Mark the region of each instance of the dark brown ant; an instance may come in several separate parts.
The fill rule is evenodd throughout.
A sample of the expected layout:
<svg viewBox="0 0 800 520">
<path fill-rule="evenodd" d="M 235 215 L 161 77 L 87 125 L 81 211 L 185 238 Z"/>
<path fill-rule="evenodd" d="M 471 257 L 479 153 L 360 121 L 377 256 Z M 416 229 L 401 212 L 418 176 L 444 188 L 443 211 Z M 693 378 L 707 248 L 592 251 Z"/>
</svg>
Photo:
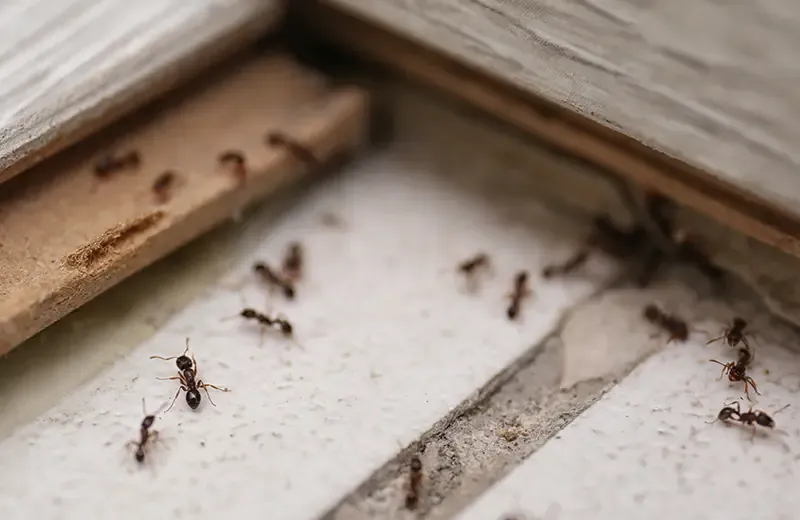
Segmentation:
<svg viewBox="0 0 800 520">
<path fill-rule="evenodd" d="M 405 505 L 407 509 L 411 510 L 415 509 L 419 502 L 419 494 L 422 477 L 422 463 L 418 456 L 412 456 L 409 467 L 408 490 L 405 500 Z"/>
<path fill-rule="evenodd" d="M 166 378 L 157 378 L 160 380 L 179 380 L 181 384 L 172 402 L 166 411 L 170 410 L 176 401 L 181 391 L 186 391 L 186 402 L 192 410 L 197 409 L 201 401 L 201 397 L 199 389 L 204 389 L 212 405 L 216 406 L 210 396 L 208 387 L 225 392 L 231 391 L 229 389 L 206 383 L 197 378 L 198 372 L 198 366 L 193 354 L 190 359 L 186 354 L 189 349 L 189 339 L 187 336 L 185 350 L 182 355 L 165 358 L 160 356 L 150 356 L 150 359 L 170 360 L 175 359 L 178 370 L 178 376 Z"/>
<path fill-rule="evenodd" d="M 590 247 L 599 249 L 610 256 L 621 259 L 627 259 L 639 253 L 642 249 L 647 239 L 647 235 L 644 229 L 640 225 L 628 230 L 621 229 L 606 216 L 599 216 L 594 218 L 593 223 L 593 228 L 587 241 Z"/>
<path fill-rule="evenodd" d="M 728 422 L 729 421 L 735 421 L 745 425 L 751 426 L 753 430 L 753 437 L 755 437 L 756 431 L 756 425 L 772 429 L 774 428 L 776 423 L 773 418 L 763 411 L 755 410 L 755 412 L 751 406 L 747 412 L 741 412 L 740 403 L 735 400 L 735 408 L 728 404 L 720 410 L 716 419 L 712 423 L 718 421 Z"/>
<path fill-rule="evenodd" d="M 138 442 L 134 441 L 128 441 L 127 447 L 136 446 L 136 449 L 134 453 L 135 460 L 140 464 L 144 462 L 145 458 L 145 448 L 149 441 L 155 442 L 158 437 L 158 431 L 151 431 L 150 429 L 154 424 L 157 414 L 160 413 L 161 409 L 152 414 L 147 414 L 144 397 L 142 401 L 143 412 L 145 415 L 140 427 L 140 439 Z"/>
<path fill-rule="evenodd" d="M 531 294 L 528 285 L 528 281 L 529 275 L 527 271 L 521 271 L 514 277 L 514 287 L 511 296 L 511 302 L 506 312 L 508 319 L 512 320 L 516 319 L 519 314 L 522 299 Z"/>
<path fill-rule="evenodd" d="M 158 202 L 162 204 L 167 202 L 170 198 L 171 190 L 177 179 L 177 174 L 171 170 L 167 170 L 158 176 L 153 183 L 151 188 Z"/>
<path fill-rule="evenodd" d="M 230 168 L 232 172 L 239 182 L 244 182 L 247 177 L 247 167 L 245 158 L 243 153 L 237 150 L 229 150 L 219 154 L 218 161 L 223 167 Z"/>
<path fill-rule="evenodd" d="M 303 249 L 300 243 L 294 242 L 289 245 L 282 266 L 282 272 L 285 278 L 290 281 L 294 281 L 299 280 L 302 275 L 303 259 Z"/>
<path fill-rule="evenodd" d="M 321 161 L 305 146 L 301 144 L 296 140 L 280 132 L 272 132 L 267 135 L 265 142 L 272 147 L 281 147 L 287 149 L 296 158 L 310 167 L 318 167 Z"/>
<path fill-rule="evenodd" d="M 580 250 L 562 264 L 546 266 L 541 273 L 544 278 L 551 278 L 557 276 L 567 275 L 575 271 L 584 265 L 587 261 L 590 255 L 590 250 L 585 248 Z"/>
<path fill-rule="evenodd" d="M 253 265 L 254 272 L 261 276 L 270 286 L 275 286 L 281 289 L 284 295 L 288 299 L 294 299 L 295 295 L 295 290 L 291 281 L 280 276 L 265 263 L 263 262 L 258 262 Z"/>
<path fill-rule="evenodd" d="M 749 385 L 753 388 L 756 393 L 760 395 L 754 379 L 746 374 L 747 367 L 752 363 L 754 356 L 749 347 L 741 347 L 738 352 L 738 358 L 736 362 L 723 363 L 713 359 L 708 361 L 722 365 L 722 371 L 720 377 L 721 379 L 726 373 L 730 382 L 744 382 L 745 390 L 748 400 L 751 400 L 749 393 Z"/>
<path fill-rule="evenodd" d="M 116 156 L 110 153 L 102 156 L 95 161 L 94 170 L 95 176 L 99 178 L 108 178 L 112 174 L 118 171 L 130 168 L 137 168 L 141 162 L 140 154 L 137 151 L 133 150 Z"/>
<path fill-rule="evenodd" d="M 676 316 L 667 314 L 661 309 L 655 305 L 651 304 L 645 307 L 643 314 L 644 318 L 651 323 L 663 329 L 669 333 L 668 343 L 674 340 L 684 342 L 688 340 L 689 330 L 685 321 Z"/>
<path fill-rule="evenodd" d="M 722 335 L 706 342 L 709 344 L 723 339 L 730 347 L 736 347 L 741 341 L 748 350 L 750 346 L 744 331 L 747 326 L 747 321 L 739 317 L 735 317 L 732 322 L 731 326 L 725 329 Z"/>
<path fill-rule="evenodd" d="M 478 253 L 473 257 L 462 262 L 458 265 L 457 270 L 466 277 L 469 290 L 475 290 L 477 287 L 477 275 L 479 270 L 485 270 L 490 268 L 490 259 L 488 255 L 484 253 Z"/>
<path fill-rule="evenodd" d="M 292 324 L 286 319 L 278 317 L 271 317 L 265 314 L 259 312 L 251 308 L 245 308 L 240 312 L 240 316 L 246 319 L 255 321 L 263 326 L 277 329 L 284 335 L 288 337 L 292 337 L 294 330 Z"/>
</svg>

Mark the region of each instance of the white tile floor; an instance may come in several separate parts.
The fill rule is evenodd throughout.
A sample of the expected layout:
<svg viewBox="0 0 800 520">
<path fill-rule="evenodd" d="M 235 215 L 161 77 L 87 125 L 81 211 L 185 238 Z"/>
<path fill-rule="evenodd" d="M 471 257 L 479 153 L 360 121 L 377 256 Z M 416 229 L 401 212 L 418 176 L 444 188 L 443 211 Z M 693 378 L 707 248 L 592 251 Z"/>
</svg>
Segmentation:
<svg viewBox="0 0 800 520">
<path fill-rule="evenodd" d="M 549 520 L 615 520 L 627 518 L 702 520 L 762 518 L 781 520 L 795 519 L 800 508 L 800 472 L 795 473 L 800 457 L 800 409 L 795 398 L 800 390 L 800 363 L 797 355 L 782 348 L 761 345 L 752 373 L 763 396 L 754 396 L 754 407 L 771 413 L 791 405 L 773 416 L 777 424 L 776 431 L 760 432 L 752 441 L 750 428 L 720 423 L 707 424 L 724 405 L 742 396 L 742 385 L 717 380 L 721 368 L 707 361 L 711 357 L 722 359 L 731 358 L 730 348 L 719 344 L 707 346 L 701 338 L 683 345 L 676 345 L 648 359 L 614 389 L 482 497 L 458 518 L 465 520 L 496 519 L 507 513 L 517 513 L 522 518 L 545 518 Z M 746 410 L 749 405 L 745 399 L 740 405 Z"/>
<path fill-rule="evenodd" d="M 307 247 L 308 277 L 299 287 L 297 303 L 285 304 L 277 297 L 270 300 L 270 308 L 284 312 L 296 325 L 299 347 L 268 334 L 260 346 L 258 329 L 232 318 L 244 304 L 261 307 L 267 299 L 254 282 L 240 292 L 221 287 L 207 293 L 126 357 L 57 404 L 55 408 L 0 443 L 0 518 L 106 517 L 139 519 L 153 517 L 306 519 L 318 515 L 511 362 L 553 330 L 564 310 L 586 297 L 611 276 L 610 266 L 592 264 L 596 276 L 549 284 L 535 282 L 535 296 L 525 303 L 519 324 L 504 318 L 505 298 L 516 270 L 529 269 L 535 281 L 544 263 L 567 256 L 584 232 L 520 196 L 531 182 L 509 179 L 505 188 L 518 196 L 503 204 L 505 217 L 500 218 L 492 200 L 476 195 L 473 181 L 494 173 L 485 161 L 443 179 L 429 174 L 411 150 L 368 160 L 340 179 L 319 186 L 271 228 L 264 228 L 257 253 L 242 259 L 224 283 L 250 280 L 249 265 L 258 258 L 278 259 L 288 241 L 301 238 Z M 147 469 L 139 471 L 123 444 L 136 435 L 144 396 L 152 409 L 173 395 L 177 383 L 154 380 L 174 373 L 174 364 L 147 359 L 151 354 L 180 355 L 185 335 L 191 336 L 203 380 L 232 388 L 230 393 L 212 393 L 216 408 L 205 403 L 194 413 L 182 399 L 155 423 L 165 441 L 151 452 Z M 495 270 L 477 295 L 467 295 L 454 271 L 456 262 L 480 250 L 492 252 Z M 343 230 L 321 225 L 322 212 L 332 209 L 345 222 Z M 509 218 L 518 210 L 522 220 Z"/>
</svg>

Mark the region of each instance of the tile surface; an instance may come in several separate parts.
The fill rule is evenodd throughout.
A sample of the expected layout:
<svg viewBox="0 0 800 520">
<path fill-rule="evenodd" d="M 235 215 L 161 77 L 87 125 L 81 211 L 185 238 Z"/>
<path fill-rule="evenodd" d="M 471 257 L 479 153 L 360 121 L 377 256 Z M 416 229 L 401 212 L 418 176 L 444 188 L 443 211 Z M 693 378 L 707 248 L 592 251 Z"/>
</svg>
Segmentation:
<svg viewBox="0 0 800 520">
<path fill-rule="evenodd" d="M 538 283 L 538 273 L 546 263 L 569 255 L 585 230 L 533 203 L 523 195 L 534 188 L 528 175 L 508 175 L 500 190 L 487 189 L 485 180 L 499 165 L 475 152 L 468 168 L 443 172 L 410 145 L 368 160 L 343 176 L 321 185 L 259 234 L 253 252 L 237 257 L 225 279 L 173 318 L 152 337 L 33 422 L 16 430 L 0 447 L 5 470 L 0 477 L 0 515 L 5 519 L 95 516 L 138 519 L 153 516 L 208 518 L 310 518 L 323 512 L 387 460 L 555 328 L 564 311 L 592 293 L 613 276 L 611 266 L 596 261 L 589 266 L 589 276 L 561 283 Z M 147 466 L 138 469 L 124 443 L 137 434 L 143 396 L 152 410 L 174 395 L 177 382 L 154 380 L 174 374 L 174 365 L 147 356 L 180 354 L 185 336 L 191 336 L 202 380 L 232 388 L 230 393 L 212 392 L 216 408 L 205 402 L 193 413 L 182 399 L 155 421 L 163 442 L 152 447 Z M 297 302 L 287 303 L 267 293 L 252 277 L 249 266 L 255 259 L 279 260 L 288 241 L 301 239 L 307 248 L 307 277 L 299 284 Z M 282 312 L 296 325 L 296 345 L 267 331 L 261 343 L 258 329 L 235 316 L 244 305 Z M 476 294 L 467 294 L 455 271 L 456 263 L 482 249 L 493 253 L 493 271 Z M 525 302 L 520 322 L 512 324 L 503 316 L 512 277 L 520 269 L 531 270 L 535 295 Z M 331 211 L 341 219 L 340 227 L 324 226 L 322 216 Z M 59 337 L 52 337 L 50 348 L 59 349 Z"/>
</svg>

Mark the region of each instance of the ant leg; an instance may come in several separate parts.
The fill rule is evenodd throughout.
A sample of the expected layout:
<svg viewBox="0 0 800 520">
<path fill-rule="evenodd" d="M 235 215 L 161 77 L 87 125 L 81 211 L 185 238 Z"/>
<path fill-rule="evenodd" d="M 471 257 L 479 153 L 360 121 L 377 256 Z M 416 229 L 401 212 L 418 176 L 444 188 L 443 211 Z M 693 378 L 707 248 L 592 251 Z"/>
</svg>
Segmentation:
<svg viewBox="0 0 800 520">
<path fill-rule="evenodd" d="M 172 402 L 169 407 L 165 410 L 165 413 L 169 411 L 174 405 L 181 391 L 182 390 L 186 390 L 185 386 L 181 386 L 177 391 Z"/>
<path fill-rule="evenodd" d="M 707 345 L 725 338 L 725 335 L 723 335 L 716 338 L 710 340 L 706 343 Z"/>
<path fill-rule="evenodd" d="M 708 362 L 713 362 L 719 364 L 723 366 L 720 377 L 717 379 L 722 379 L 725 373 L 729 366 L 729 364 L 725 364 L 717 360 L 712 359 Z"/>
<path fill-rule="evenodd" d="M 749 397 L 748 385 L 751 386 L 758 395 L 761 395 L 757 388 L 755 381 L 751 378 L 752 377 L 747 376 L 744 381 L 745 387 L 746 397 L 747 395 L 748 400 L 751 400 L 750 395 Z"/>
<path fill-rule="evenodd" d="M 173 377 L 163 378 L 158 377 L 155 379 L 164 381 L 167 380 L 174 380 L 181 379 L 181 377 L 177 376 L 171 376 Z"/>
</svg>

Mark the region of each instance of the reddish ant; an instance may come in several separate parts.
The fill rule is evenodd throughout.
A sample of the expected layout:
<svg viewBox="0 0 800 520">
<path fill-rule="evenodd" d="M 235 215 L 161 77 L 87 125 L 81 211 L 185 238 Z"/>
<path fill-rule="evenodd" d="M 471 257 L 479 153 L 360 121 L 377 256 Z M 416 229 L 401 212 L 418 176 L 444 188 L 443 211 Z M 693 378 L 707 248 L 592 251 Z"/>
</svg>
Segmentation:
<svg viewBox="0 0 800 520">
<path fill-rule="evenodd" d="M 716 338 L 710 340 L 706 343 L 709 344 L 722 339 L 731 347 L 736 347 L 740 342 L 744 344 L 747 349 L 751 348 L 744 332 L 747 325 L 747 321 L 739 317 L 735 317 L 732 322 L 731 326 L 725 329 L 722 335 Z"/>
<path fill-rule="evenodd" d="M 296 281 L 301 277 L 303 264 L 303 250 L 301 244 L 294 242 L 289 245 L 282 266 L 282 272 L 285 278 L 290 281 Z"/>
<path fill-rule="evenodd" d="M 735 362 L 724 363 L 713 359 L 708 361 L 722 365 L 722 370 L 720 379 L 727 373 L 730 382 L 744 382 L 745 390 L 748 400 L 751 400 L 748 387 L 751 385 L 755 392 L 760 395 L 755 382 L 753 378 L 746 375 L 746 369 L 752 363 L 754 356 L 749 348 L 744 347 L 739 349 L 738 354 L 738 360 Z"/>
<path fill-rule="evenodd" d="M 247 170 L 246 161 L 243 153 L 237 150 L 229 150 L 220 154 L 217 161 L 224 167 L 230 167 L 232 172 L 239 182 L 245 182 L 247 175 Z"/>
<path fill-rule="evenodd" d="M 776 426 L 774 419 L 764 412 L 757 410 L 754 411 L 751 406 L 747 412 L 741 412 L 740 403 L 735 400 L 735 408 L 729 404 L 722 408 L 713 422 L 720 421 L 727 422 L 732 420 L 752 427 L 753 437 L 755 437 L 756 431 L 756 425 L 772 429 Z"/>
<path fill-rule="evenodd" d="M 529 295 L 530 291 L 528 287 L 528 281 L 529 275 L 527 271 L 521 271 L 514 277 L 514 285 L 511 297 L 511 302 L 506 313 L 509 320 L 514 320 L 519 314 L 522 299 Z"/>
<path fill-rule="evenodd" d="M 570 258 L 562 264 L 546 266 L 541 273 L 544 278 L 550 278 L 561 275 L 568 275 L 584 265 L 587 261 L 590 255 L 590 250 L 585 248 L 580 250 Z"/>
<path fill-rule="evenodd" d="M 409 468 L 408 491 L 405 500 L 405 505 L 407 509 L 411 510 L 415 509 L 419 502 L 419 490 L 422 478 L 422 463 L 418 456 L 413 456 L 411 459 Z"/>
<path fill-rule="evenodd" d="M 168 170 L 159 175 L 154 181 L 151 189 L 155 196 L 157 201 L 162 204 L 167 202 L 169 199 L 171 190 L 177 179 L 177 175 L 173 170 Z"/>
<path fill-rule="evenodd" d="M 201 396 L 199 389 L 204 389 L 212 405 L 216 406 L 210 396 L 208 389 L 209 387 L 224 392 L 229 392 L 229 389 L 206 383 L 201 380 L 197 379 L 198 371 L 198 366 L 193 353 L 190 359 L 186 354 L 189 350 L 189 339 L 187 336 L 186 341 L 186 347 L 182 355 L 165 358 L 160 356 L 150 356 L 150 359 L 170 360 L 175 359 L 179 375 L 167 378 L 157 378 L 160 380 L 179 380 L 181 384 L 172 402 L 166 411 L 170 410 L 176 401 L 181 391 L 186 391 L 186 402 L 192 410 L 197 409 L 201 401 Z"/>
<path fill-rule="evenodd" d="M 263 262 L 258 262 L 253 265 L 253 271 L 263 278 L 270 286 L 274 286 L 280 288 L 287 299 L 294 299 L 295 295 L 295 290 L 292 282 L 280 276 L 265 263 Z"/>
<path fill-rule="evenodd" d="M 110 153 L 102 156 L 95 161 L 94 169 L 94 173 L 97 178 L 108 178 L 111 174 L 124 169 L 131 168 L 136 168 L 140 165 L 141 161 L 140 155 L 137 151 L 133 150 L 117 156 Z"/>
<path fill-rule="evenodd" d="M 144 397 L 142 401 L 143 412 L 145 416 L 141 423 L 140 430 L 140 439 L 138 442 L 134 441 L 128 441 L 127 447 L 136 446 L 136 449 L 134 453 L 135 459 L 138 463 L 143 463 L 145 459 L 145 448 L 149 441 L 155 442 L 158 437 L 158 432 L 154 430 L 152 432 L 150 429 L 153 425 L 157 414 L 160 413 L 164 405 L 157 411 L 152 414 L 147 414 Z"/>
<path fill-rule="evenodd" d="M 267 135 L 265 142 L 272 147 L 281 147 L 286 149 L 297 159 L 311 167 L 316 167 L 320 165 L 319 159 L 305 146 L 301 144 L 296 140 L 280 132 L 272 132 Z"/>
<path fill-rule="evenodd" d="M 645 307 L 643 314 L 644 318 L 651 323 L 663 329 L 669 333 L 668 343 L 674 340 L 683 342 L 687 341 L 689 333 L 687 323 L 679 317 L 673 315 L 669 315 L 655 305 L 650 304 Z"/>
</svg>

